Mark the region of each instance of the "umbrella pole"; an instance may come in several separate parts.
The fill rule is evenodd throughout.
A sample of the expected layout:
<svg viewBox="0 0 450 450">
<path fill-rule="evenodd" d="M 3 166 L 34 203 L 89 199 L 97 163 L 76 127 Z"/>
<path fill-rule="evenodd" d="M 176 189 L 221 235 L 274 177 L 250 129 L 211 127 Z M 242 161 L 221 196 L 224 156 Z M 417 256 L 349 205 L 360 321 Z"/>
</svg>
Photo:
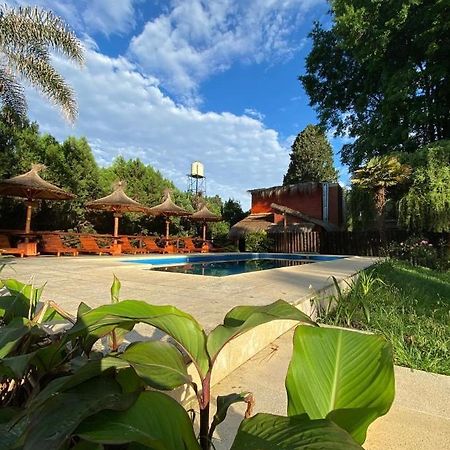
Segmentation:
<svg viewBox="0 0 450 450">
<path fill-rule="evenodd" d="M 169 234 L 170 220 L 166 220 L 166 239 L 167 243 L 169 239 Z"/>
<path fill-rule="evenodd" d="M 206 241 L 206 223 L 204 223 L 203 226 L 203 241 Z"/>
<path fill-rule="evenodd" d="M 27 201 L 26 204 L 26 217 L 25 230 L 25 234 L 28 235 L 30 233 L 31 229 L 31 220 L 33 204 L 32 201 Z M 25 237 L 25 242 L 29 242 L 29 237 Z"/>
<path fill-rule="evenodd" d="M 117 240 L 119 228 L 119 222 L 120 214 L 114 214 L 114 235 L 113 233 L 114 241 L 114 245 L 117 245 Z"/>
</svg>

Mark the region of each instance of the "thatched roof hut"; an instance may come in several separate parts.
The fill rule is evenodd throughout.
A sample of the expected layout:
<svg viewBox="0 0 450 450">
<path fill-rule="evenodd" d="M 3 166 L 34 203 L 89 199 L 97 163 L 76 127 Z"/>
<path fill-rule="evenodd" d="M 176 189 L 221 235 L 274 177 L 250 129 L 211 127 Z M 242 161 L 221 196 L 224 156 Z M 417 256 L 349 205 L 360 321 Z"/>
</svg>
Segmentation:
<svg viewBox="0 0 450 450">
<path fill-rule="evenodd" d="M 231 240 L 237 240 L 244 236 L 245 234 L 249 233 L 262 231 L 266 231 L 275 225 L 274 220 L 274 213 L 264 213 L 262 214 L 251 214 L 231 227 L 227 237 Z"/>
</svg>

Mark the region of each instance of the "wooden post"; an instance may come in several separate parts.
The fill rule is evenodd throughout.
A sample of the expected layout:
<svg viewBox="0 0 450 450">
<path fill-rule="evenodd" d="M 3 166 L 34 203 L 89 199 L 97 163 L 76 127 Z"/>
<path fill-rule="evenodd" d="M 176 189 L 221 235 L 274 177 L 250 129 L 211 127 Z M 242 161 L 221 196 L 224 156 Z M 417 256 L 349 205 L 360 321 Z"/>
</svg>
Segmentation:
<svg viewBox="0 0 450 450">
<path fill-rule="evenodd" d="M 166 239 L 168 242 L 169 238 L 169 234 L 170 220 L 168 219 L 166 219 Z"/>
<path fill-rule="evenodd" d="M 114 231 L 113 235 L 114 239 L 114 245 L 117 245 L 117 240 L 119 228 L 119 219 L 121 216 L 121 214 L 119 213 L 114 213 Z"/>
<path fill-rule="evenodd" d="M 203 223 L 203 241 L 206 241 L 206 223 L 207 222 Z"/>
<path fill-rule="evenodd" d="M 31 229 L 31 225 L 32 211 L 34 204 L 32 200 L 27 200 L 26 203 L 26 217 L 25 230 L 25 234 L 27 235 L 30 233 Z M 29 237 L 27 236 L 25 238 L 25 242 L 28 243 L 29 241 Z"/>
</svg>

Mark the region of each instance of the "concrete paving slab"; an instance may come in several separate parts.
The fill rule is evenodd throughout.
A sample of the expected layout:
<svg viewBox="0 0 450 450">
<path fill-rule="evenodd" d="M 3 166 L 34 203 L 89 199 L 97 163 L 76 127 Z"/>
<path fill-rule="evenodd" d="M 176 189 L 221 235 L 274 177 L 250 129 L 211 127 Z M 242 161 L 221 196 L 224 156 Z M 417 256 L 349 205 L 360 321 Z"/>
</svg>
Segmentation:
<svg viewBox="0 0 450 450">
<path fill-rule="evenodd" d="M 357 272 L 373 264 L 375 258 L 352 257 L 330 261 L 322 261 L 308 264 L 222 277 L 212 277 L 156 271 L 149 270 L 148 265 L 131 263 L 132 260 L 149 259 L 149 255 L 112 257 L 108 256 L 92 256 L 64 257 L 44 256 L 14 259 L 9 270 L 3 271 L 2 276 L 11 276 L 27 282 L 32 278 L 37 285 L 47 282 L 43 297 L 57 302 L 71 314 L 76 314 L 76 302 L 83 301 L 93 307 L 108 303 L 110 298 L 110 287 L 114 273 L 122 282 L 121 298 L 141 299 L 156 304 L 172 304 L 194 315 L 208 331 L 221 322 L 225 314 L 232 308 L 238 305 L 262 305 L 271 303 L 281 298 L 293 304 L 298 304 L 323 289 L 332 285 L 331 275 L 343 279 L 353 276 Z"/>
</svg>

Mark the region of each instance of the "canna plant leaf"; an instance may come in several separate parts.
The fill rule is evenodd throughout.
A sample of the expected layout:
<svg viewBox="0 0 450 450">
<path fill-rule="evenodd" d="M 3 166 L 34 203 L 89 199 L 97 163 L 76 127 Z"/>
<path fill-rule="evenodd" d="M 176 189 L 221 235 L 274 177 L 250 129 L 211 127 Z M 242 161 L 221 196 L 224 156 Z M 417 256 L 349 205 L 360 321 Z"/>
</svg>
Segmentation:
<svg viewBox="0 0 450 450">
<path fill-rule="evenodd" d="M 310 420 L 307 415 L 286 417 L 260 413 L 251 418 L 243 420 L 239 428 L 231 450 L 308 450 L 312 449 L 341 450 L 362 450 L 361 446 L 355 442 L 347 432 L 328 420 Z"/>
<path fill-rule="evenodd" d="M 187 367 L 182 355 L 176 347 L 169 343 L 160 341 L 148 341 L 131 344 L 119 358 L 129 363 L 134 369 L 139 377 L 152 387 L 156 389 L 165 390 L 171 390 L 176 388 L 185 384 L 191 384 L 191 379 L 187 372 Z"/>
<path fill-rule="evenodd" d="M 212 361 L 214 361 L 221 350 L 229 341 L 248 331 L 262 324 L 276 320 L 293 320 L 312 325 L 317 325 L 309 317 L 294 306 L 282 300 L 279 300 L 269 305 L 263 306 L 238 306 L 229 311 L 225 316 L 223 324 L 216 327 L 210 334 L 207 341 L 207 349 Z"/>
<path fill-rule="evenodd" d="M 50 397 L 30 415 L 30 421 L 25 433 L 23 450 L 58 450 L 63 447 L 79 424 L 85 419 L 104 409 L 118 410 L 129 408 L 136 399 L 136 394 L 123 394 L 118 383 L 108 377 L 98 377 L 65 392 L 55 394 Z"/>
<path fill-rule="evenodd" d="M 394 377 L 391 345 L 381 336 L 346 329 L 334 328 L 297 327 L 294 336 L 294 346 L 292 359 L 287 373 L 286 384 L 288 399 L 288 416 L 294 416 L 306 413 L 312 419 L 329 419 L 351 434 L 358 443 L 364 443 L 368 426 L 377 418 L 387 413 L 394 399 Z"/>
<path fill-rule="evenodd" d="M 134 442 L 155 450 L 200 450 L 189 416 L 182 406 L 175 400 L 161 392 L 153 391 L 146 391 L 141 393 L 135 403 L 129 408 L 123 411 L 103 411 L 83 422 L 74 433 L 87 441 L 117 445 Z"/>
<path fill-rule="evenodd" d="M 123 328 L 139 323 L 145 323 L 155 327 L 172 337 L 188 354 L 199 371 L 200 376 L 204 377 L 209 368 L 209 359 L 206 350 L 206 336 L 203 329 L 192 316 L 172 306 L 151 305 L 143 301 L 131 300 L 125 300 L 114 304 L 101 306 L 79 315 L 77 322 L 67 333 L 69 340 L 81 335 L 88 338 L 89 344 L 106 335 L 116 328 Z"/>
</svg>

